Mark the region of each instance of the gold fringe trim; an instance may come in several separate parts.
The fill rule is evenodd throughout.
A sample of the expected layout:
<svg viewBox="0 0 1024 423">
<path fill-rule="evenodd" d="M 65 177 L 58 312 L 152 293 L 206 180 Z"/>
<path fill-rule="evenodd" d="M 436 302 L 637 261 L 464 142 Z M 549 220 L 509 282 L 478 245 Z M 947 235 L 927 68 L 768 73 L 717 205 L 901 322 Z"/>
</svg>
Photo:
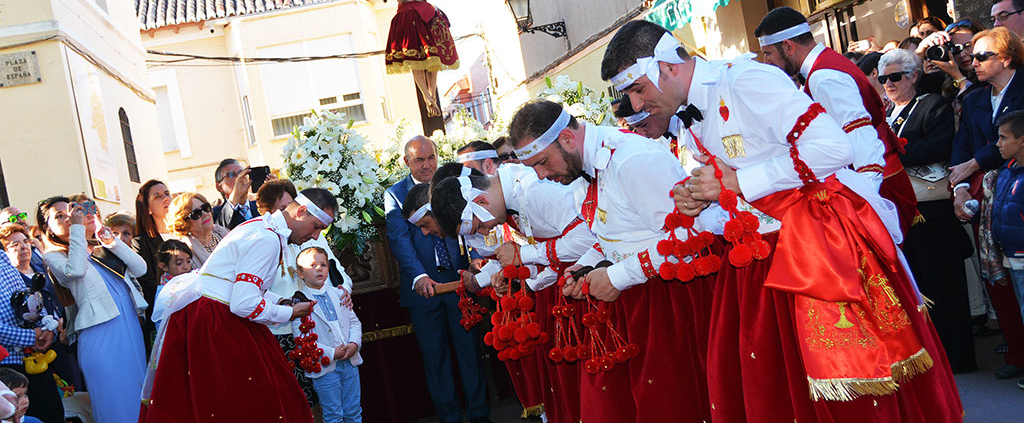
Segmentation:
<svg viewBox="0 0 1024 423">
<path fill-rule="evenodd" d="M 544 405 L 543 403 L 531 407 L 527 407 L 523 409 L 521 416 L 522 419 L 533 417 L 540 417 L 544 412 Z"/>
<path fill-rule="evenodd" d="M 458 60 L 451 65 L 444 65 L 436 55 L 423 60 L 406 60 L 390 63 L 386 65 L 386 74 L 392 74 L 409 73 L 414 70 L 420 70 L 434 72 L 438 72 L 448 70 L 457 70 L 461 64 Z"/>
<path fill-rule="evenodd" d="M 899 385 L 897 381 L 906 381 L 915 376 L 923 373 L 932 367 L 934 363 L 927 351 L 923 348 L 908 358 L 891 365 L 892 377 L 869 379 L 852 378 L 820 379 L 808 378 L 811 400 L 816 401 L 820 400 L 833 401 L 851 401 L 861 396 L 866 395 L 880 396 L 892 394 L 898 389 Z"/>
<path fill-rule="evenodd" d="M 923 215 L 919 213 L 913 218 L 911 226 L 927 222 Z"/>
</svg>

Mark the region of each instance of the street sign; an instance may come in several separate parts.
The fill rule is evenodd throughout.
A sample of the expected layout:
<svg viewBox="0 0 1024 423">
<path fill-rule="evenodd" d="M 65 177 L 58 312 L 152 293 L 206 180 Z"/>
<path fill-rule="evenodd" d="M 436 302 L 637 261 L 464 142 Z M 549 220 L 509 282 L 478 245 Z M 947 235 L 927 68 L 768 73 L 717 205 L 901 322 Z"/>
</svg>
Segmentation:
<svg viewBox="0 0 1024 423">
<path fill-rule="evenodd" d="M 27 51 L 0 55 L 0 88 L 4 88 L 21 85 L 41 82 L 41 78 L 36 51 Z"/>
</svg>

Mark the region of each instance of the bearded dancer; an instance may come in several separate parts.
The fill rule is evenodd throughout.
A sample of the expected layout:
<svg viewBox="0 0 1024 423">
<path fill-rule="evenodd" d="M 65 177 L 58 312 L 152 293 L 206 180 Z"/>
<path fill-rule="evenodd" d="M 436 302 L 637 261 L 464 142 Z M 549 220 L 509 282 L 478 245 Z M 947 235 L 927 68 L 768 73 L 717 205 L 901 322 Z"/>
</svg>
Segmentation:
<svg viewBox="0 0 1024 423">
<path fill-rule="evenodd" d="M 947 361 L 900 259 L 893 237 L 900 235 L 894 213 L 879 217 L 873 204 L 884 204 L 873 186 L 847 167 L 853 161 L 853 149 L 839 125 L 793 86 L 789 78 L 777 69 L 742 58 L 731 61 L 707 61 L 688 57 L 669 32 L 655 24 L 636 20 L 622 27 L 610 43 L 602 63 L 602 76 L 632 98 L 634 106 L 657 115 L 671 114 L 685 104 L 683 135 L 687 146 L 703 153 L 698 159 L 707 164 L 693 172 L 695 176 L 673 189 L 676 206 L 683 213 L 726 224 L 712 228 L 730 242 L 727 258 L 718 272 L 711 323 L 708 370 L 712 415 L 715 422 L 866 421 L 959 422 L 963 412 Z M 758 221 L 734 224 L 736 211 L 751 211 Z M 743 231 L 756 228 L 752 243 Z"/>
</svg>

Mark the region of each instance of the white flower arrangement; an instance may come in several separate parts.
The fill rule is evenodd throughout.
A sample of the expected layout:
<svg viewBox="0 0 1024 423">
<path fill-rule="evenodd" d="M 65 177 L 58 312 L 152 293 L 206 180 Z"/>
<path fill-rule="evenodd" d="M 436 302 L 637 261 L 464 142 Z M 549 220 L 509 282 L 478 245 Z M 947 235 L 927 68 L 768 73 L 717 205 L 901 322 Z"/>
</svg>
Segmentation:
<svg viewBox="0 0 1024 423">
<path fill-rule="evenodd" d="M 470 114 L 466 109 L 459 109 L 452 116 L 450 125 L 448 125 L 446 133 L 436 129 L 430 138 L 438 145 L 438 163 L 446 163 L 455 161 L 457 150 L 470 142 L 480 140 L 488 140 L 488 133 L 480 122 L 474 118 Z"/>
<path fill-rule="evenodd" d="M 603 92 L 598 94 L 595 90 L 585 86 L 581 82 L 577 82 L 564 75 L 559 75 L 553 80 L 549 77 L 545 78 L 546 88 L 538 93 L 537 98 L 543 99 L 562 104 L 571 115 L 577 118 L 597 125 L 614 126 L 616 121 L 612 112 L 610 100 Z"/>
<path fill-rule="evenodd" d="M 302 126 L 294 128 L 292 135 L 282 150 L 283 170 L 299 191 L 313 187 L 325 189 L 335 196 L 339 204 L 334 223 L 325 233 L 329 242 L 338 250 L 350 248 L 358 255 L 366 249 L 368 242 L 378 236 L 375 226 L 384 216 L 380 167 L 376 157 L 368 148 L 368 143 L 362 135 L 351 129 L 352 121 L 343 114 L 330 111 L 322 111 L 305 118 Z"/>
</svg>

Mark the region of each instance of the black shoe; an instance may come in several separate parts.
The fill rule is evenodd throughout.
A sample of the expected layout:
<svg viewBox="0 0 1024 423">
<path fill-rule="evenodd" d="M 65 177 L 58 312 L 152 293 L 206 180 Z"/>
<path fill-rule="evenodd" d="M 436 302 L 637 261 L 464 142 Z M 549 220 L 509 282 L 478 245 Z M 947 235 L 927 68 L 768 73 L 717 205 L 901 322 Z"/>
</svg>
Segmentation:
<svg viewBox="0 0 1024 423">
<path fill-rule="evenodd" d="M 486 417 L 480 417 L 471 419 L 470 422 L 473 423 L 492 423 L 492 422 L 489 418 L 489 417 L 484 416 Z"/>
<path fill-rule="evenodd" d="M 1020 366 L 1012 365 L 1005 365 L 1005 366 L 997 370 L 995 374 L 996 379 L 1007 379 L 1019 376 L 1024 374 L 1024 367 Z"/>
</svg>

